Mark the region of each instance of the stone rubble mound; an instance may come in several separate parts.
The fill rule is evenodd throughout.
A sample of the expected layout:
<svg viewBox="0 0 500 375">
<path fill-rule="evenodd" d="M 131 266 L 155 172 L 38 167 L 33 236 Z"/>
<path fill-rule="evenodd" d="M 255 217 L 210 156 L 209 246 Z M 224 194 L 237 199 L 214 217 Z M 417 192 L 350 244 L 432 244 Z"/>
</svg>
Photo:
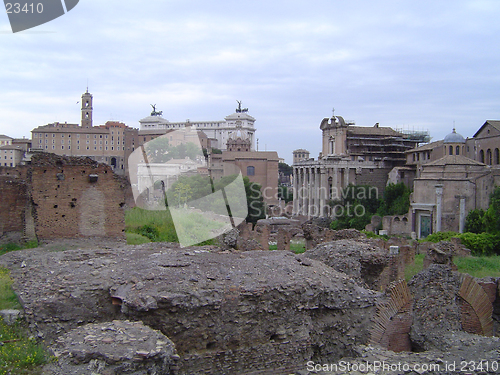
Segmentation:
<svg viewBox="0 0 500 375">
<path fill-rule="evenodd" d="M 257 373 L 270 368 L 276 373 L 289 373 L 302 368 L 307 361 L 315 357 L 334 360 L 351 354 L 353 345 L 368 343 L 370 322 L 379 294 L 364 288 L 347 276 L 318 261 L 284 251 L 216 252 L 197 247 L 180 249 L 165 243 L 161 245 L 122 246 L 115 249 L 79 250 L 48 252 L 41 250 L 27 250 L 6 254 L 0 258 L 0 264 L 10 269 L 16 291 L 23 305 L 26 318 L 34 332 L 51 344 L 61 337 L 72 337 L 88 323 L 105 324 L 114 320 L 140 321 L 153 329 L 160 331 L 173 342 L 179 357 L 179 374 Z"/>
<path fill-rule="evenodd" d="M 139 322 L 121 321 L 116 320 L 111 322 L 94 324 L 90 323 L 72 330 L 58 338 L 50 348 L 57 360 L 44 367 L 43 374 L 50 375 L 82 375 L 91 373 L 128 374 L 135 375 L 158 374 L 174 374 L 177 367 L 178 356 L 171 341 L 159 331 L 155 331 Z"/>
<path fill-rule="evenodd" d="M 385 269 L 390 263 L 393 257 L 385 250 L 375 245 L 369 241 L 363 242 L 350 239 L 342 239 L 340 240 L 323 243 L 305 252 L 303 256 L 313 259 L 321 261 L 338 271 L 345 273 L 358 282 L 370 289 L 379 290 L 381 285 L 381 277 Z"/>
</svg>

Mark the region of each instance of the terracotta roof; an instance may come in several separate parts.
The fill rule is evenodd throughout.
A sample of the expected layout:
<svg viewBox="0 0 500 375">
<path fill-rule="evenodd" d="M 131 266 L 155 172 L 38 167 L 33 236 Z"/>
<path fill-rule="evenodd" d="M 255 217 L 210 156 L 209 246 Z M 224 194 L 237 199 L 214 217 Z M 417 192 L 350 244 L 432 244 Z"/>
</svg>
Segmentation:
<svg viewBox="0 0 500 375">
<path fill-rule="evenodd" d="M 421 146 L 405 151 L 405 153 L 409 153 L 421 151 L 432 150 L 438 147 L 443 145 L 443 140 L 439 140 L 431 143 L 425 144 Z"/>
<path fill-rule="evenodd" d="M 429 162 L 423 165 L 424 167 L 431 166 L 435 166 L 456 165 L 469 165 L 482 166 L 486 166 L 485 164 L 466 157 L 461 155 L 447 155 L 443 157 L 434 161 Z"/>
</svg>

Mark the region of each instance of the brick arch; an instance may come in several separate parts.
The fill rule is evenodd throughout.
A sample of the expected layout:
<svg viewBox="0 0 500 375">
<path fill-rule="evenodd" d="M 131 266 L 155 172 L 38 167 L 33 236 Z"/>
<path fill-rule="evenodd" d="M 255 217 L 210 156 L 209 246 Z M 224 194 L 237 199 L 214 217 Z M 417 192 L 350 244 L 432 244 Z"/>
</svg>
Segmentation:
<svg viewBox="0 0 500 375">
<path fill-rule="evenodd" d="M 466 303 L 462 303 L 461 308 L 462 329 L 467 332 L 489 336 L 493 336 L 493 321 L 492 316 L 493 310 L 493 306 L 487 294 L 481 286 L 475 281 L 473 277 L 467 274 L 461 274 L 461 285 L 458 294 Z"/>
<path fill-rule="evenodd" d="M 372 321 L 372 326 L 370 330 L 370 338 L 369 343 L 373 345 L 379 345 L 385 348 L 396 352 L 407 351 L 411 351 L 411 343 L 409 335 L 412 323 L 412 319 L 411 312 L 413 308 L 413 298 L 404 279 L 390 285 L 386 292 L 389 298 L 377 305 L 377 311 L 375 316 Z"/>
</svg>

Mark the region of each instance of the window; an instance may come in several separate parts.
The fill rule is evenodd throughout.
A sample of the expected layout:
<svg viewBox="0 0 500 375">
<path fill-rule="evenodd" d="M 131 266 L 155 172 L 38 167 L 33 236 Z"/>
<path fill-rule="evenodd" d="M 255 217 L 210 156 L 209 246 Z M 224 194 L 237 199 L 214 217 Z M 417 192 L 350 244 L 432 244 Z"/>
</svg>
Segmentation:
<svg viewBox="0 0 500 375">
<path fill-rule="evenodd" d="M 453 155 L 453 147 L 451 146 L 449 146 L 449 155 Z"/>
<path fill-rule="evenodd" d="M 456 155 L 459 155 L 460 153 L 460 146 L 456 146 Z"/>
<path fill-rule="evenodd" d="M 499 150 L 497 147 L 494 152 L 494 162 L 496 165 L 500 164 L 500 159 Z"/>
<path fill-rule="evenodd" d="M 479 156 L 480 158 L 480 162 L 483 163 L 484 163 L 485 158 L 484 157 L 484 150 L 480 150 Z"/>
<path fill-rule="evenodd" d="M 247 176 L 254 176 L 255 174 L 255 167 L 253 166 L 248 166 L 247 169 Z"/>
</svg>

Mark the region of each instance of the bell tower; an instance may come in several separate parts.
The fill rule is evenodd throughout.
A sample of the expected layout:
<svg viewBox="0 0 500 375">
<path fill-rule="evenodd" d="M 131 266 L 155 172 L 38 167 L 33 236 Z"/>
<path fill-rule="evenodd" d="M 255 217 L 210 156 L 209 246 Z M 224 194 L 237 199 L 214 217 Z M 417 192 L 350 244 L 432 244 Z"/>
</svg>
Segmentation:
<svg viewBox="0 0 500 375">
<path fill-rule="evenodd" d="M 87 90 L 82 96 L 82 102 L 81 100 L 82 105 L 81 110 L 82 114 L 81 121 L 81 126 L 85 128 L 89 128 L 93 126 L 92 124 L 93 100 L 93 96 L 88 92 L 88 88 L 87 86 Z"/>
</svg>

